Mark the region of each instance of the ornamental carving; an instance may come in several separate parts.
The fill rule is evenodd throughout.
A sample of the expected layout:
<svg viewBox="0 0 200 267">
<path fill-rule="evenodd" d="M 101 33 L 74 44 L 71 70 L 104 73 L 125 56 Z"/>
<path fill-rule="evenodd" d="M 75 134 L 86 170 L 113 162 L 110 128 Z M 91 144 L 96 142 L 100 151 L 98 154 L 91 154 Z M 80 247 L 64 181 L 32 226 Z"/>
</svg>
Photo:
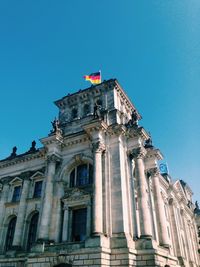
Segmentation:
<svg viewBox="0 0 200 267">
<path fill-rule="evenodd" d="M 63 201 L 71 201 L 69 202 L 73 201 L 82 200 L 90 198 L 90 194 L 87 191 L 81 190 L 79 188 L 75 188 L 72 190 L 70 190 L 66 192 L 63 198 Z"/>
<path fill-rule="evenodd" d="M 105 145 L 100 141 L 96 141 L 98 142 L 92 143 L 93 151 L 95 153 L 103 153 L 101 152 L 105 151 Z"/>
<path fill-rule="evenodd" d="M 148 169 L 148 173 L 149 173 L 151 177 L 155 177 L 159 175 L 159 173 L 160 173 L 158 168 L 156 167 L 154 168 Z"/>
<path fill-rule="evenodd" d="M 130 158 L 133 159 L 133 158 L 136 159 L 141 159 L 145 157 L 146 153 L 147 153 L 145 148 L 141 147 L 139 147 L 134 149 L 133 149 L 130 154 Z"/>
<path fill-rule="evenodd" d="M 54 163 L 60 162 L 61 160 L 59 156 L 55 154 L 51 154 L 53 155 L 48 155 L 47 158 L 47 162 L 49 163 L 53 162 Z"/>
</svg>

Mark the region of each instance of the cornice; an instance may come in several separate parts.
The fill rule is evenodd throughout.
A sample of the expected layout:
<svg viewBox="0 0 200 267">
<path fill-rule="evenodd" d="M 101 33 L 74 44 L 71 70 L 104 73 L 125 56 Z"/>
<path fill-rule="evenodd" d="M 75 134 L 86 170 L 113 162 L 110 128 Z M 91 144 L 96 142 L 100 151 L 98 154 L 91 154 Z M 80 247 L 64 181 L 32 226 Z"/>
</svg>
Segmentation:
<svg viewBox="0 0 200 267">
<path fill-rule="evenodd" d="M 97 119 L 93 121 L 88 123 L 88 124 L 83 125 L 82 127 L 85 132 L 90 135 L 93 132 L 101 131 L 105 132 L 107 130 L 108 126 L 103 120 L 101 120 Z"/>
<path fill-rule="evenodd" d="M 127 130 L 126 134 L 129 138 L 133 137 L 137 137 L 137 136 L 142 138 L 145 141 L 149 139 L 150 137 L 150 136 L 147 132 L 143 127 L 129 127 L 131 128 L 127 128 Z"/>
<path fill-rule="evenodd" d="M 55 144 L 59 145 L 62 144 L 63 140 L 63 137 L 59 134 L 51 134 L 53 135 L 49 135 L 48 137 L 41 138 L 40 141 L 44 146 L 49 146 L 47 145 Z"/>
<path fill-rule="evenodd" d="M 60 99 L 55 101 L 55 105 L 59 108 L 61 108 L 65 107 L 65 105 L 71 104 L 78 101 L 81 98 L 86 98 L 92 95 L 92 96 L 101 94 L 106 90 L 110 89 L 115 86 L 115 79 L 109 79 L 111 80 L 104 81 L 100 84 L 90 86 L 92 87 L 84 88 L 86 89 L 76 91 L 75 93 L 69 94 Z"/>
<path fill-rule="evenodd" d="M 129 99 L 124 90 L 120 85 L 117 79 L 115 79 L 115 87 L 114 87 L 116 90 L 120 95 L 123 100 L 129 108 L 133 111 L 133 110 L 137 110 L 136 108 Z M 137 112 L 139 117 L 139 120 L 143 117 Z"/>
<path fill-rule="evenodd" d="M 18 164 L 19 164 L 30 161 L 36 159 L 43 158 L 44 160 L 46 152 L 44 148 L 40 149 L 39 151 L 32 154 L 31 153 L 27 154 L 25 154 L 19 155 L 12 159 L 6 159 L 0 162 L 0 169 L 12 166 Z"/>
<path fill-rule="evenodd" d="M 146 156 L 147 160 L 149 158 L 156 158 L 158 160 L 162 160 L 163 158 L 163 156 L 159 149 L 151 148 L 146 148 L 147 152 Z"/>
</svg>

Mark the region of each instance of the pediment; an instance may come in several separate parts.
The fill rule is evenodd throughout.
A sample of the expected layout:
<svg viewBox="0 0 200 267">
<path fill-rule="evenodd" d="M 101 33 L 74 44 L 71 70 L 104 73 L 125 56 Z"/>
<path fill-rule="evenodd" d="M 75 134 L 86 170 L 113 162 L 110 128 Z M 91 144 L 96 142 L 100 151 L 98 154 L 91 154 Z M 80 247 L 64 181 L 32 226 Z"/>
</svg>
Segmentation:
<svg viewBox="0 0 200 267">
<path fill-rule="evenodd" d="M 43 177 L 44 175 L 42 172 L 38 171 L 37 172 L 33 174 L 30 178 L 32 180 Z"/>
<path fill-rule="evenodd" d="M 63 200 L 69 200 L 67 201 L 78 200 L 85 199 L 90 197 L 90 193 L 84 190 L 78 188 L 74 188 L 70 190 L 69 189 L 66 193 L 65 191 L 65 196 L 64 194 Z"/>
<path fill-rule="evenodd" d="M 11 180 L 9 184 L 12 185 L 21 185 L 23 181 L 21 178 L 17 177 L 15 177 L 15 178 Z"/>
</svg>

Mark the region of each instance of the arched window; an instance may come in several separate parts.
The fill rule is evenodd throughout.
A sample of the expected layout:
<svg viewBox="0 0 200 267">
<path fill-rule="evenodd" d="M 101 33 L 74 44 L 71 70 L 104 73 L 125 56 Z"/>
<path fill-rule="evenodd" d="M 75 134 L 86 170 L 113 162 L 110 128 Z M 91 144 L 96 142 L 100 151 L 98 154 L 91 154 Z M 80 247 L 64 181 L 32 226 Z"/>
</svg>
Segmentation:
<svg viewBox="0 0 200 267">
<path fill-rule="evenodd" d="M 34 244 L 36 240 L 37 229 L 39 214 L 38 212 L 34 214 L 31 219 L 29 227 L 28 237 L 27 246 L 27 250 L 30 250 L 33 245 Z"/>
<path fill-rule="evenodd" d="M 93 173 L 93 169 L 91 164 L 87 163 L 88 164 L 83 164 L 79 165 L 73 169 L 70 175 L 70 187 L 81 186 L 87 185 L 88 184 L 92 184 L 93 180 L 92 182 Z"/>
<path fill-rule="evenodd" d="M 90 111 L 90 107 L 89 104 L 85 104 L 83 108 L 83 114 L 84 116 L 88 115 Z"/>
<path fill-rule="evenodd" d="M 13 240 L 14 236 L 16 223 L 17 218 L 16 216 L 12 218 L 9 223 L 8 226 L 6 238 L 5 250 L 7 251 L 11 249 L 12 247 Z"/>
<path fill-rule="evenodd" d="M 71 118 L 74 119 L 78 117 L 78 110 L 75 108 L 72 109 Z"/>
</svg>

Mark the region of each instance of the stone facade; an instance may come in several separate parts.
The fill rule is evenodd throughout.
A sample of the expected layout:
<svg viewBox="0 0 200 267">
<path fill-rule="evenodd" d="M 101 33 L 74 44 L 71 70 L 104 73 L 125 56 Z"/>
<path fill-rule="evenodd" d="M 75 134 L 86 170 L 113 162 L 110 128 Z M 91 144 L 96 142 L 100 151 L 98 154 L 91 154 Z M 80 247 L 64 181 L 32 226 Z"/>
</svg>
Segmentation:
<svg viewBox="0 0 200 267">
<path fill-rule="evenodd" d="M 55 102 L 59 110 L 59 119 L 52 123 L 53 129 L 47 137 L 41 139 L 42 148 L 36 150 L 34 142 L 28 152 L 17 156 L 15 147 L 10 157 L 0 161 L 0 267 L 51 267 L 90 266 L 97 267 L 116 266 L 127 267 L 138 266 L 161 267 L 174 266 L 183 267 L 200 266 L 198 237 L 194 211 L 195 206 L 192 202 L 192 193 L 187 184 L 180 180 L 173 182 L 168 174 L 161 174 L 159 170 L 159 161 L 163 159 L 161 152 L 152 145 L 150 136 L 137 122 L 142 118 L 135 107 L 130 101 L 117 80 L 111 79 L 102 83 L 66 96 Z"/>
</svg>

